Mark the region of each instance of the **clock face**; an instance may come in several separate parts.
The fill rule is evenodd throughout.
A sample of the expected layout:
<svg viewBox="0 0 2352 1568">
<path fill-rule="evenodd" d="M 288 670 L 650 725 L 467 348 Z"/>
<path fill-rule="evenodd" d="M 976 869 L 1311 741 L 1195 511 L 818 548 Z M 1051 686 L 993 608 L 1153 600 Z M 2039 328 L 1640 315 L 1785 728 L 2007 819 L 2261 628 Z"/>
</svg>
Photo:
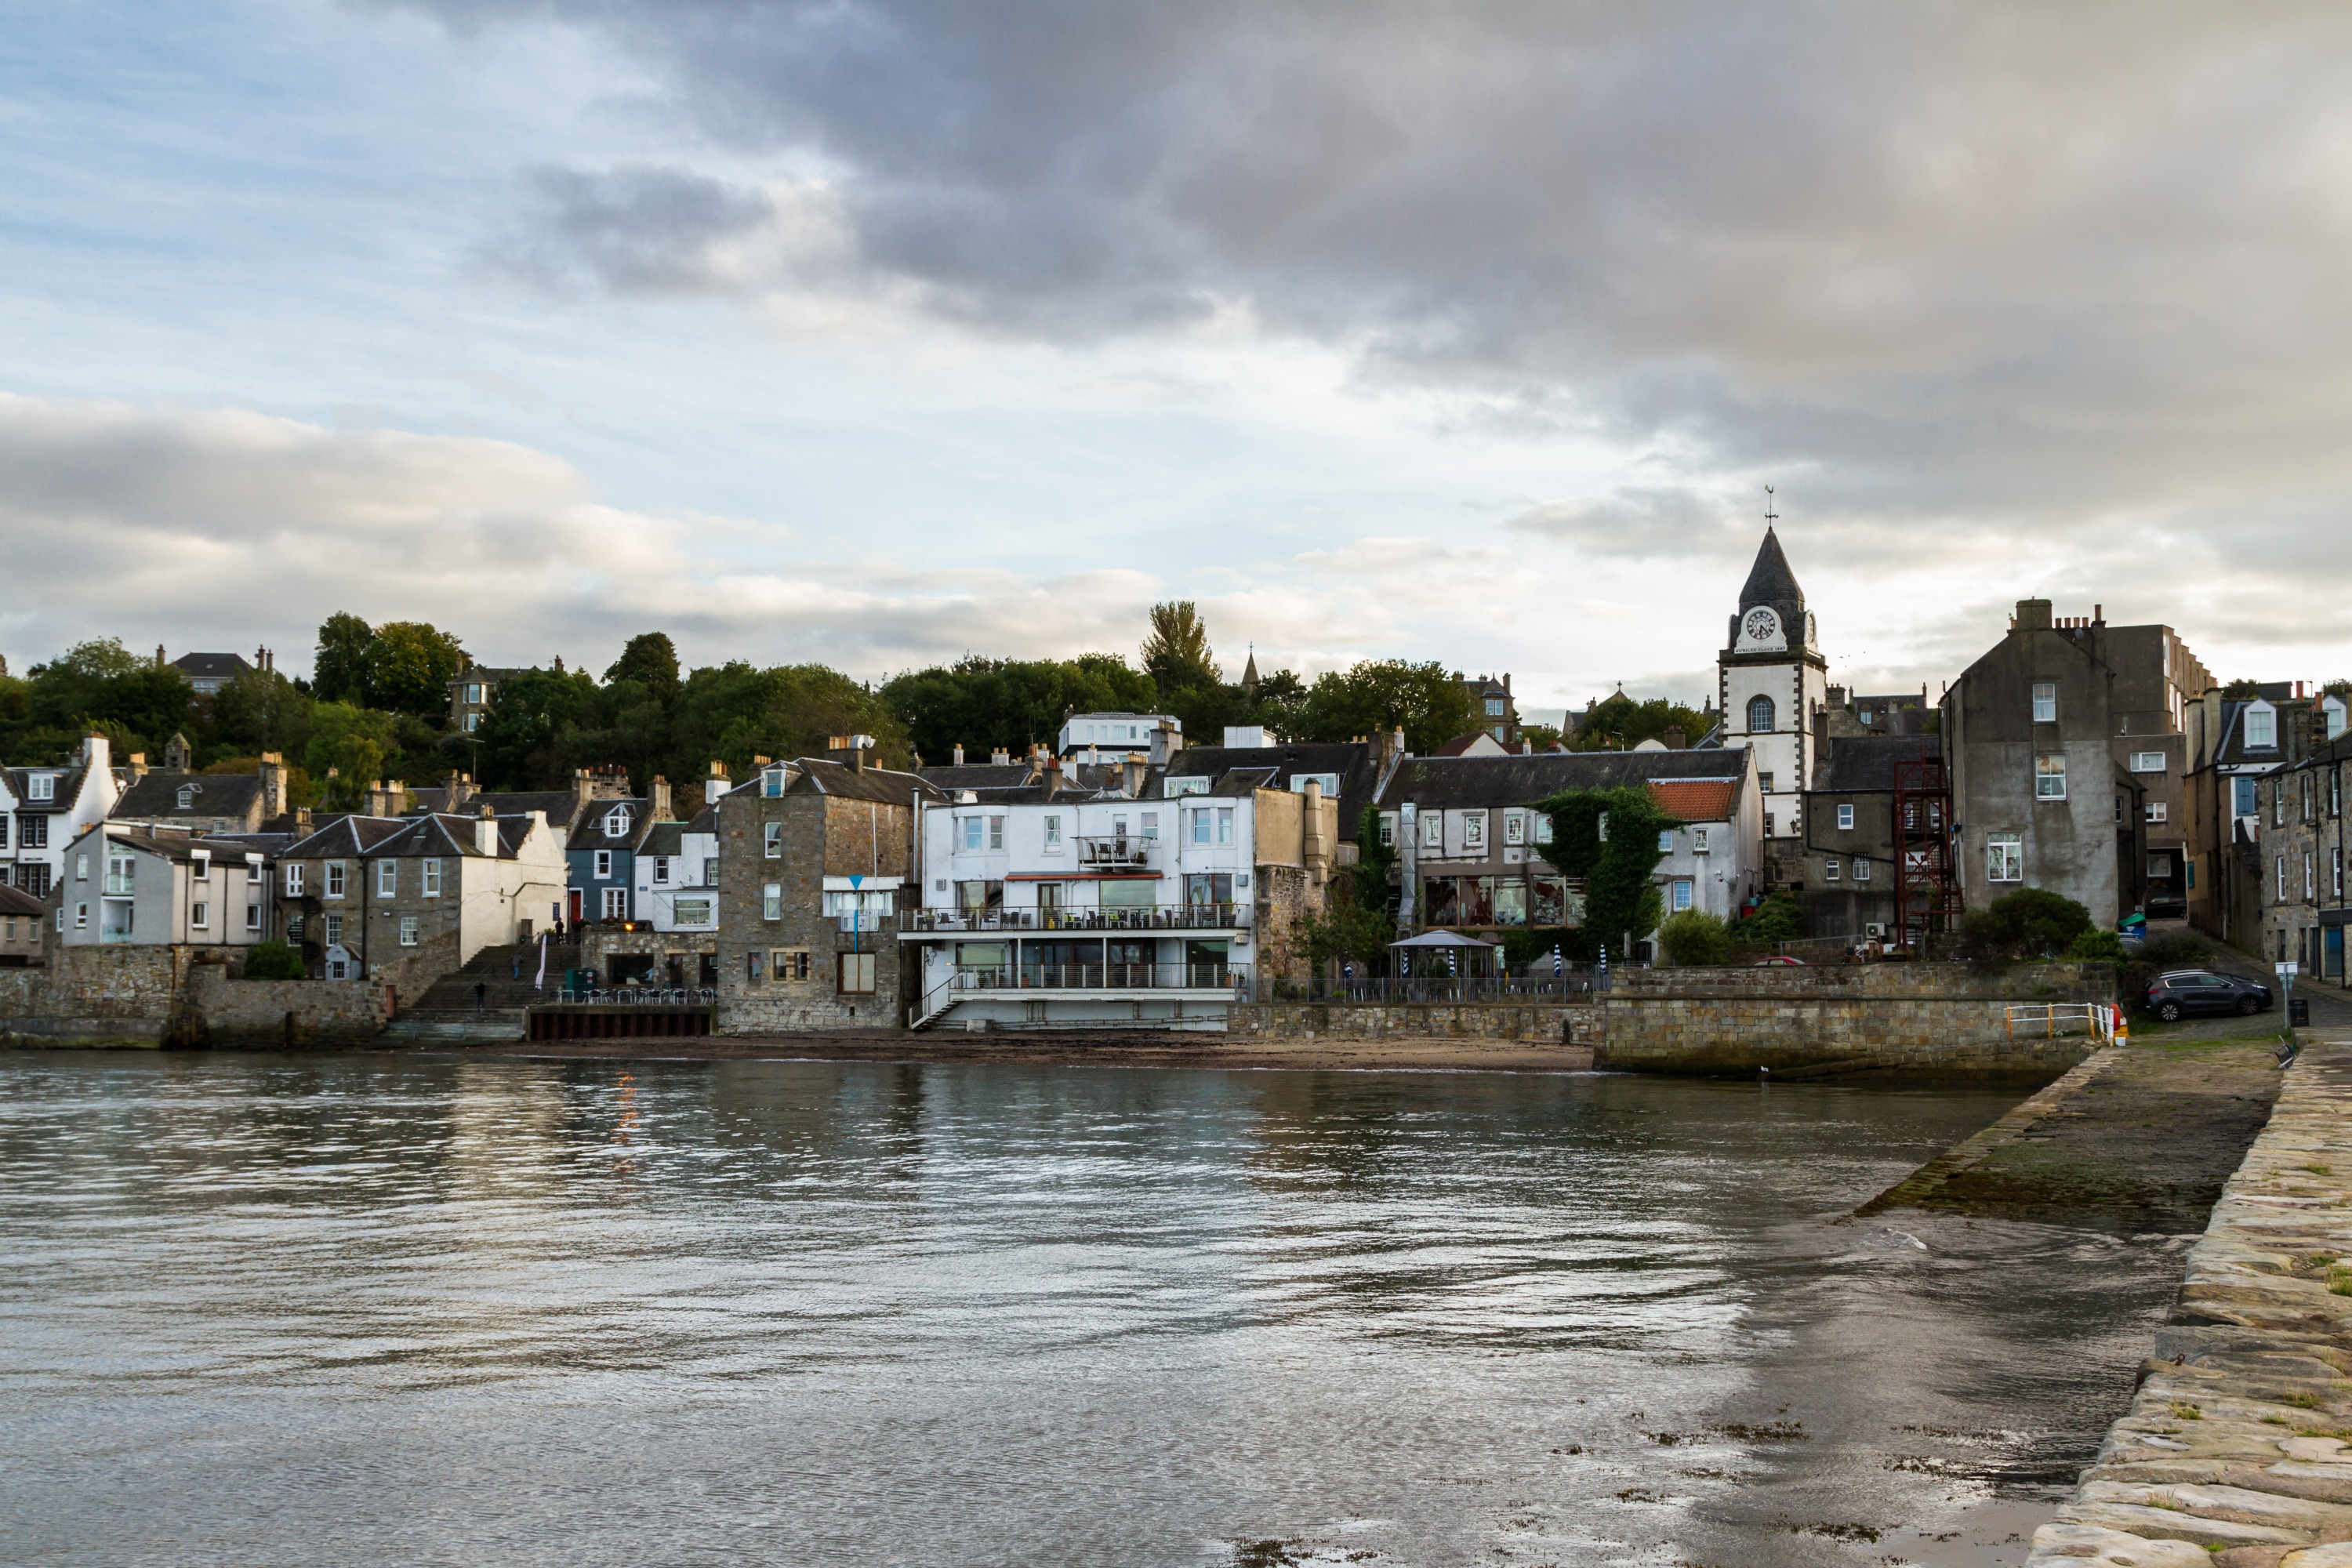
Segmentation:
<svg viewBox="0 0 2352 1568">
<path fill-rule="evenodd" d="M 1748 613 L 1743 623 L 1743 630 L 1748 640 L 1760 642 L 1773 638 L 1779 631 L 1779 622 L 1775 611 L 1766 607 L 1759 607 Z"/>
</svg>

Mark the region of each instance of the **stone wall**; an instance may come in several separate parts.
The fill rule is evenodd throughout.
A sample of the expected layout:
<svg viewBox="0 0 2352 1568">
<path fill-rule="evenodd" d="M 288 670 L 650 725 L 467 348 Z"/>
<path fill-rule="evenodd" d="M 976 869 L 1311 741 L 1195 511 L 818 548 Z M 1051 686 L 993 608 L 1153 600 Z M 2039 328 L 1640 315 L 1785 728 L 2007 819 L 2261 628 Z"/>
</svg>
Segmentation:
<svg viewBox="0 0 2352 1568">
<path fill-rule="evenodd" d="M 253 981 L 230 977 L 224 968 L 205 965 L 192 972 L 189 1007 L 200 1023 L 200 1042 L 214 1046 L 272 1046 L 283 1047 L 360 1044 L 373 1039 L 388 1023 L 389 1001 L 384 985 L 374 981 Z"/>
<path fill-rule="evenodd" d="M 1596 1010 L 1591 1005 L 1526 1001 L 1495 1003 L 1431 1004 L 1266 1003 L 1235 1005 L 1229 1010 L 1228 1036 L 1258 1040 L 1297 1039 L 1369 1040 L 1443 1037 L 1496 1039 L 1562 1044 L 1590 1044 Z"/>
<path fill-rule="evenodd" d="M 123 945 L 58 950 L 43 968 L 0 970 L 0 1044 L 62 1046 L 250 1044 L 287 1044 L 289 1015 L 294 1043 L 346 1043 L 373 1037 L 383 1026 L 388 1008 L 383 984 L 370 982 L 248 982 L 234 978 L 224 950 L 171 946 Z"/>
<path fill-rule="evenodd" d="M 847 935 L 822 910 L 826 875 L 906 876 L 909 866 L 912 811 L 907 805 L 816 795 L 805 789 L 774 797 L 745 793 L 725 796 L 719 804 L 719 1033 L 756 1035 L 849 1027 L 889 1027 L 901 1022 L 900 944 L 895 920 L 883 920 L 878 928 Z M 873 954 L 875 988 L 870 994 L 843 992 L 839 954 Z M 763 888 L 779 887 L 778 918 L 766 918 Z M 766 823 L 781 825 L 776 856 L 766 854 Z"/>
<path fill-rule="evenodd" d="M 2047 1074 L 2073 1066 L 2093 1043 L 2085 1033 L 2052 1039 L 2009 1027 L 2008 1009 L 2014 1005 L 2112 1003 L 2116 983 L 2112 964 L 1896 964 L 1652 970 L 1623 973 L 1601 1001 L 1595 1066 L 1605 1069 L 1680 1074 L 1744 1074 L 1842 1066 Z"/>
<path fill-rule="evenodd" d="M 682 978 L 675 983 L 689 988 L 702 985 L 702 960 L 707 954 L 715 960 L 719 949 L 717 931 L 661 931 L 646 929 L 629 931 L 594 925 L 583 933 L 581 964 L 595 973 L 601 983 L 611 983 L 611 959 L 616 955 L 641 956 L 653 961 L 649 977 L 638 984 L 665 986 L 672 984 L 667 969 L 669 960 L 677 959 Z"/>
</svg>

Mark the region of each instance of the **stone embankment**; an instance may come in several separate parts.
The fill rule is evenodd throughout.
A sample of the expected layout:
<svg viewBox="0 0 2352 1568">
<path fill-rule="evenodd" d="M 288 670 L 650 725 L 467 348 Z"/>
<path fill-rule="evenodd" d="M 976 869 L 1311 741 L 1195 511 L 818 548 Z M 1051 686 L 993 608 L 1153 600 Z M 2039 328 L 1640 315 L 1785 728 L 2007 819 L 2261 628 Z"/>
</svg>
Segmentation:
<svg viewBox="0 0 2352 1568">
<path fill-rule="evenodd" d="M 2072 1500 L 2033 1537 L 2030 1568 L 2177 1568 L 2216 1563 L 2224 1568 L 2352 1568 L 2352 1047 L 2315 1045 L 2290 1068 L 2268 1124 L 2226 1185 L 2203 1237 L 2189 1256 L 2186 1281 L 2128 1413 L 2117 1422 Z"/>
</svg>

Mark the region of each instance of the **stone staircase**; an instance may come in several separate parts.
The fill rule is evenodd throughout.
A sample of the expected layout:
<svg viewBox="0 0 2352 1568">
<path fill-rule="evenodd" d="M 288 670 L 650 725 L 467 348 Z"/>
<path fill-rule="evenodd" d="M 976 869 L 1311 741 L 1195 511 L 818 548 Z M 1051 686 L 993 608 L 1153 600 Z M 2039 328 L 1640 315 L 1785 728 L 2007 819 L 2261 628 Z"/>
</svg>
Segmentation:
<svg viewBox="0 0 2352 1568">
<path fill-rule="evenodd" d="M 462 967 L 443 976 L 413 1002 L 403 1002 L 398 1016 L 381 1037 L 384 1043 L 416 1045 L 467 1045 L 508 1043 L 524 1037 L 527 1007 L 537 1002 L 553 1000 L 566 968 L 579 965 L 581 951 L 577 944 L 551 945 L 548 950 L 546 991 L 535 991 L 531 983 L 538 970 L 539 946 L 535 943 L 487 947 Z M 478 1008 L 475 988 L 478 983 L 487 988 Z M 521 981 L 513 979 L 516 958 L 521 959 Z"/>
</svg>

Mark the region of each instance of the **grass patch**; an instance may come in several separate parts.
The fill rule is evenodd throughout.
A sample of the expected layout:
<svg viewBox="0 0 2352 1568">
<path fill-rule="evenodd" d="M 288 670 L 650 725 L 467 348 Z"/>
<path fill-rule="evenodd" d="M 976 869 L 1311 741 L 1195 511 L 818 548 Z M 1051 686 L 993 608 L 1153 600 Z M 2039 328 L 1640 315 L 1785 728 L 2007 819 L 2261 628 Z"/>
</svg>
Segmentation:
<svg viewBox="0 0 2352 1568">
<path fill-rule="evenodd" d="M 2328 1266 L 2326 1275 L 2327 1288 L 2330 1293 L 2341 1296 L 2352 1296 L 2352 1268 L 2339 1263 Z"/>
<path fill-rule="evenodd" d="M 2202 1416 L 2201 1409 L 2194 1404 L 2183 1402 L 2172 1403 L 2168 1407 L 2170 1414 L 2178 1419 L 2189 1421 L 2201 1420 Z"/>
</svg>

